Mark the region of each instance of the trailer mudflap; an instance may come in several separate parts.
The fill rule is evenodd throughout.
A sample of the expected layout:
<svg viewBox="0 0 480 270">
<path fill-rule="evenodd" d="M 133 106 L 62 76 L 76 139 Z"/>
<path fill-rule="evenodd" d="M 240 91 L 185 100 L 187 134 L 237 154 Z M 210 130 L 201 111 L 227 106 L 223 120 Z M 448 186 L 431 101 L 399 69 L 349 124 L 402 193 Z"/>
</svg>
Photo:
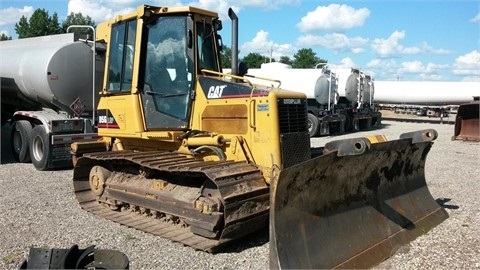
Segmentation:
<svg viewBox="0 0 480 270">
<path fill-rule="evenodd" d="M 434 200 L 427 187 L 424 172 L 426 157 L 437 135 L 435 129 L 402 134 L 400 139 L 372 144 L 365 138 L 336 141 L 325 147 L 324 155 L 282 170 L 276 181 L 271 182 L 270 231 L 270 268 L 306 268 L 313 269 L 336 268 L 368 268 L 376 265 L 392 255 L 398 248 L 432 229 L 448 217 L 447 212 Z"/>
</svg>

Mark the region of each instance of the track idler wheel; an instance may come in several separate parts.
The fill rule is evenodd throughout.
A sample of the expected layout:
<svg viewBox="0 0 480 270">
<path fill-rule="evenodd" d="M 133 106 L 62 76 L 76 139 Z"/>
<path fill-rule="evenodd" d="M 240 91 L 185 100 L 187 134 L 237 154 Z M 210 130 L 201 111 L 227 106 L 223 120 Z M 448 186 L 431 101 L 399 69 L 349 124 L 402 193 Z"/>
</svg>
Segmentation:
<svg viewBox="0 0 480 270">
<path fill-rule="evenodd" d="M 104 193 L 105 185 L 106 181 L 111 174 L 111 171 L 108 170 L 103 167 L 99 166 L 93 166 L 91 170 L 89 176 L 89 184 L 92 191 L 95 195 L 100 196 Z"/>
</svg>

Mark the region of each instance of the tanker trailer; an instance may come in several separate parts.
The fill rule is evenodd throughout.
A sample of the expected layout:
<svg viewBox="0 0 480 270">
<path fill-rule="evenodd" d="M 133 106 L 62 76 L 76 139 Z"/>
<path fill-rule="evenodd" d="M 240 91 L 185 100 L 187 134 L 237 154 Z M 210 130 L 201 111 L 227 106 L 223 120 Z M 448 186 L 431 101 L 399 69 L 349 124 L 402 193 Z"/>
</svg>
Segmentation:
<svg viewBox="0 0 480 270">
<path fill-rule="evenodd" d="M 92 120 L 95 116 L 96 98 L 93 85 L 94 78 L 98 78 L 97 82 L 100 87 L 103 76 L 103 68 L 95 69 L 93 61 L 96 56 L 95 65 L 103 66 L 102 55 L 93 54 L 92 49 L 95 43 L 84 40 L 76 40 L 73 33 L 38 37 L 0 42 L 0 61 L 2 123 L 9 121 L 12 128 L 11 141 L 13 156 L 19 162 L 31 162 L 39 170 L 72 166 L 72 158 L 70 152 L 70 146 L 72 142 L 93 140 L 97 138 Z"/>
<path fill-rule="evenodd" d="M 339 79 L 339 98 L 337 104 L 337 106 L 342 113 L 346 118 L 345 131 L 349 132 L 363 130 L 367 130 L 380 125 L 381 121 L 381 114 L 373 103 L 373 93 L 374 83 L 372 78 L 370 75 L 366 75 L 358 69 L 353 68 L 349 69 L 335 69 L 334 71 L 337 75 Z"/>
<path fill-rule="evenodd" d="M 292 69 L 291 66 L 274 62 L 270 63 L 262 64 L 261 69 L 248 69 L 248 76 L 259 76 L 280 79 L 282 89 L 286 89 L 304 93 L 307 97 L 308 123 L 310 137 L 321 135 L 327 135 L 340 134 L 344 133 L 345 115 L 341 114 L 336 110 L 335 103 L 338 97 L 337 87 L 338 88 L 336 75 L 328 69 Z M 255 83 L 255 78 L 251 80 Z"/>
<path fill-rule="evenodd" d="M 321 75 L 318 78 L 315 84 L 314 91 L 315 99 L 308 98 L 307 102 L 308 106 L 309 133 L 311 137 L 318 135 L 341 134 L 345 133 L 345 125 L 346 117 L 337 110 L 335 110 L 335 104 L 339 96 L 338 93 L 338 79 L 335 74 L 328 69 L 324 68 Z"/>
</svg>

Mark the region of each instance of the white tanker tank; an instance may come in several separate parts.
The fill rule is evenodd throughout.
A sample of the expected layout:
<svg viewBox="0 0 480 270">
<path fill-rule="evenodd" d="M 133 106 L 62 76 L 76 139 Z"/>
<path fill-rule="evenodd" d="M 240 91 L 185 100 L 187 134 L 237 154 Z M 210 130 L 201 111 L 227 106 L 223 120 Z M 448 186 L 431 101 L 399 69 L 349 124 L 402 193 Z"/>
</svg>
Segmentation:
<svg viewBox="0 0 480 270">
<path fill-rule="evenodd" d="M 11 125 L 11 138 L 12 152 L 15 159 L 20 162 L 32 162 L 38 170 L 71 166 L 70 144 L 75 141 L 83 141 L 92 140 L 97 138 L 93 121 L 97 98 L 103 76 L 103 54 L 95 54 L 93 48 L 96 43 L 88 41 L 76 41 L 73 33 L 63 34 L 0 42 L 0 64 L 2 124 L 9 120 Z M 96 81 L 95 87 L 92 81 Z"/>
</svg>

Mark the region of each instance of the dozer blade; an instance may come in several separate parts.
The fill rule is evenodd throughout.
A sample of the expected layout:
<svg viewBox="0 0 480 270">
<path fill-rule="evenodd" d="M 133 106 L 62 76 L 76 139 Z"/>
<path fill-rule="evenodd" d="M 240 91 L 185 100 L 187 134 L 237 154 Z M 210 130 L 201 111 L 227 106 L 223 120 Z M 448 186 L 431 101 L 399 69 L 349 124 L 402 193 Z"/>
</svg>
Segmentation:
<svg viewBox="0 0 480 270">
<path fill-rule="evenodd" d="M 480 101 L 474 101 L 474 102 L 462 104 L 459 106 L 456 118 L 454 131 L 454 135 L 451 140 L 480 141 L 480 105 Z"/>
<path fill-rule="evenodd" d="M 437 135 L 434 129 L 402 134 L 398 140 L 372 144 L 368 139 L 364 138 L 336 141 L 325 145 L 324 155 L 285 169 L 281 171 L 277 181 L 271 182 L 270 231 L 270 268 L 306 268 L 313 269 L 336 268 L 368 268 L 376 265 L 390 256 L 401 246 L 430 230 L 448 217 L 447 213 L 433 198 L 426 185 L 424 170 L 426 157 Z"/>
</svg>

